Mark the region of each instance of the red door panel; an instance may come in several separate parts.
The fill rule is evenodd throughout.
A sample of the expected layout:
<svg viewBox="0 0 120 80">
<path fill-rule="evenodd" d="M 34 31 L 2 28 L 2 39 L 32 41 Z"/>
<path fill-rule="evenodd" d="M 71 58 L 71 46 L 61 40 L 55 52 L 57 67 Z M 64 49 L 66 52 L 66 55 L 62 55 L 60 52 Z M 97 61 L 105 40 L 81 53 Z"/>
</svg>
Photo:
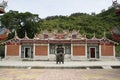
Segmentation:
<svg viewBox="0 0 120 80">
<path fill-rule="evenodd" d="M 95 58 L 95 48 L 90 48 L 90 56 L 91 58 Z"/>
</svg>

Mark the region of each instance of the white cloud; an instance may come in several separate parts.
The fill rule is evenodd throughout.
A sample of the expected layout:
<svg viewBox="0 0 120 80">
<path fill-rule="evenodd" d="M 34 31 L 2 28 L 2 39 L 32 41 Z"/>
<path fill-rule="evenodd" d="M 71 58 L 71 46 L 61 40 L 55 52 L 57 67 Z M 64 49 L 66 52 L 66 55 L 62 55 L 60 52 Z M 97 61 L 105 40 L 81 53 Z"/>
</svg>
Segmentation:
<svg viewBox="0 0 120 80">
<path fill-rule="evenodd" d="M 30 1 L 24 0 L 9 0 L 8 3 L 8 8 L 6 9 L 7 11 L 12 10 L 18 10 L 16 11 L 24 12 L 28 11 L 35 14 L 39 14 L 41 18 L 48 17 L 46 16 L 61 15 L 69 15 L 73 13 L 80 12 L 89 13 L 94 12 L 98 13 L 101 12 L 102 9 L 106 9 L 110 6 L 112 5 L 112 1 L 110 0 L 28 0 Z"/>
</svg>

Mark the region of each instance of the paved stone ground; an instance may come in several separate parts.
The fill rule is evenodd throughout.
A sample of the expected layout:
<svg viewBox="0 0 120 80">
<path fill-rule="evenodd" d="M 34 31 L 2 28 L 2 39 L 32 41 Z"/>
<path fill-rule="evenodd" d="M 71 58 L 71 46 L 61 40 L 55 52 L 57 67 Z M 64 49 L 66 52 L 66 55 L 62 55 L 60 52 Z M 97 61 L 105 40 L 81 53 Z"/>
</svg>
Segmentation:
<svg viewBox="0 0 120 80">
<path fill-rule="evenodd" d="M 83 69 L 0 69 L 0 80 L 120 80 L 120 69 L 89 69 L 91 70 Z"/>
</svg>

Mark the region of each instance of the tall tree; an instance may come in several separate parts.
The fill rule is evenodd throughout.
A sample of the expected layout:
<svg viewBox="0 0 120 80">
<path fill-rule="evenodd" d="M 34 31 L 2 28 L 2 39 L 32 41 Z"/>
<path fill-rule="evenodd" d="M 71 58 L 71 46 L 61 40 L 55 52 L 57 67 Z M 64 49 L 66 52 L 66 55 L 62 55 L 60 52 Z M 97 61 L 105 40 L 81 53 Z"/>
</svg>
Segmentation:
<svg viewBox="0 0 120 80">
<path fill-rule="evenodd" d="M 34 37 L 34 33 L 35 35 L 39 30 L 40 27 L 39 24 L 40 19 L 39 16 L 31 13 L 30 12 L 20 13 L 17 11 L 9 11 L 9 12 L 4 14 L 1 18 L 3 25 L 10 29 L 12 32 L 12 30 L 16 30 L 19 34 L 18 34 L 20 38 L 23 38 L 25 33 L 26 31 L 28 35 L 28 37 L 33 38 Z"/>
</svg>

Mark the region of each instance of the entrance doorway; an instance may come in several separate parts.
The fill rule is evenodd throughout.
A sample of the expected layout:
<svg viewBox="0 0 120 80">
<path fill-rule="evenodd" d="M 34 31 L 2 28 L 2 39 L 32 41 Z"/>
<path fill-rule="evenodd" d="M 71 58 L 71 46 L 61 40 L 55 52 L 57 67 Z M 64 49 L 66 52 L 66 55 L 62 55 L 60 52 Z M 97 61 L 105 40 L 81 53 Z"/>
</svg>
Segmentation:
<svg viewBox="0 0 120 80">
<path fill-rule="evenodd" d="M 90 54 L 90 58 L 96 58 L 96 48 L 93 47 L 89 49 Z"/>
<path fill-rule="evenodd" d="M 50 54 L 55 54 L 56 53 L 56 49 L 58 46 L 62 46 L 64 49 L 64 53 L 67 54 L 71 55 L 71 44 L 50 44 L 50 49 L 49 47 L 50 51 Z"/>
<path fill-rule="evenodd" d="M 56 50 L 58 46 L 62 46 L 64 49 L 63 48 L 62 52 L 64 52 L 65 56 L 64 55 L 65 60 L 70 60 L 71 58 L 71 44 L 50 44 L 49 51 L 50 51 L 49 54 L 49 60 L 56 60 L 56 56 L 55 55 L 57 52 L 57 50 Z M 63 50 L 64 50 L 65 51 L 63 51 Z"/>
<path fill-rule="evenodd" d="M 24 50 L 24 58 L 32 58 L 31 48 L 29 47 L 25 47 Z"/>
</svg>

